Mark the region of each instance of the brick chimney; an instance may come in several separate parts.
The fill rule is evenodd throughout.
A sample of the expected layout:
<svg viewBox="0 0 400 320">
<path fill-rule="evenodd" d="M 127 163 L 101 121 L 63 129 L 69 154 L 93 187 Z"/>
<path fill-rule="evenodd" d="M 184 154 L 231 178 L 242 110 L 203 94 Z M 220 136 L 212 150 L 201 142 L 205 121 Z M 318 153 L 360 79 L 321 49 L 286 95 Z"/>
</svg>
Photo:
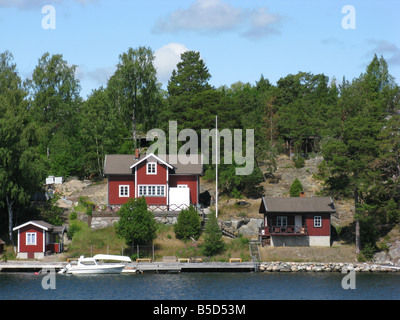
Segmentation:
<svg viewBox="0 0 400 320">
<path fill-rule="evenodd" d="M 304 199 L 305 195 L 305 192 L 303 191 L 301 191 L 299 195 L 299 197 L 303 197 Z"/>
<path fill-rule="evenodd" d="M 140 155 L 140 153 L 139 148 L 135 148 L 135 160 L 138 160 Z"/>
</svg>

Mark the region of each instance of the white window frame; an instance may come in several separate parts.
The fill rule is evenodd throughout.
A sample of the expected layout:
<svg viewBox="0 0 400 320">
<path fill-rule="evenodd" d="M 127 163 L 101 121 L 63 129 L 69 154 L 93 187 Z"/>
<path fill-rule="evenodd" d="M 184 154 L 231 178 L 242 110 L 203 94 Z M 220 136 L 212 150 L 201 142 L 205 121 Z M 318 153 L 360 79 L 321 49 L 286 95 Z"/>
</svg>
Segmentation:
<svg viewBox="0 0 400 320">
<path fill-rule="evenodd" d="M 149 175 L 156 175 L 157 173 L 157 162 L 148 162 L 146 165 L 146 174 Z"/>
<path fill-rule="evenodd" d="M 179 184 L 178 183 L 177 188 L 188 188 L 188 185 L 186 184 Z"/>
<path fill-rule="evenodd" d="M 278 228 L 279 227 L 287 226 L 288 217 L 286 216 L 277 216 L 276 224 Z"/>
<path fill-rule="evenodd" d="M 130 193 L 130 186 L 128 185 L 119 185 L 119 197 L 129 197 Z"/>
<path fill-rule="evenodd" d="M 28 232 L 30 233 L 26 233 L 26 245 L 31 245 L 36 246 L 37 244 L 37 233 L 35 232 Z"/>
<path fill-rule="evenodd" d="M 322 216 L 314 216 L 314 222 L 313 224 L 315 228 L 321 228 L 322 226 Z"/>
<path fill-rule="evenodd" d="M 138 185 L 138 197 L 143 197 L 141 196 L 150 197 L 166 197 L 166 186 L 164 185 Z"/>
</svg>

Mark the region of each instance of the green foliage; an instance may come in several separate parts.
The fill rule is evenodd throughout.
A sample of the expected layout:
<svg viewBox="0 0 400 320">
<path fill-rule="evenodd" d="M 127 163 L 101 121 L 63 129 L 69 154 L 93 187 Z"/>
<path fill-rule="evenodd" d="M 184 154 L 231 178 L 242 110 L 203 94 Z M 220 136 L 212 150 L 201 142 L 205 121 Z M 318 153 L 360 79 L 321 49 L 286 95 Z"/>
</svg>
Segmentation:
<svg viewBox="0 0 400 320">
<path fill-rule="evenodd" d="M 299 178 L 295 178 L 295 179 L 292 184 L 290 188 L 290 196 L 293 197 L 299 197 L 301 192 L 303 191 L 303 187 L 301 183 L 298 179 Z"/>
<path fill-rule="evenodd" d="M 134 137 L 151 128 L 166 128 L 169 120 L 177 120 L 179 129 L 190 128 L 200 134 L 200 129 L 213 129 L 217 114 L 219 130 L 254 129 L 255 166 L 252 174 L 238 177 L 234 172 L 238 164 L 220 164 L 219 169 L 219 187 L 222 193 L 238 198 L 242 196 L 260 196 L 263 192 L 260 183 L 264 180 L 261 170 L 270 174 L 276 169 L 275 156 L 284 149 L 284 142 L 291 141 L 293 153 L 305 156 L 312 151 L 319 152 L 325 158 L 315 177 L 322 180 L 325 194 L 336 197 L 354 197 L 357 203 L 363 203 L 356 216 L 372 218 L 379 231 L 382 225 L 398 223 L 400 200 L 400 137 L 398 130 L 400 123 L 400 89 L 389 72 L 387 63 L 383 57 L 374 56 L 363 74 L 351 81 L 344 79 L 341 83 L 324 75 L 301 72 L 284 76 L 274 86 L 262 75 L 254 84 L 239 82 L 217 88 L 210 86 L 211 74 L 198 52 L 190 51 L 183 53 L 180 61 L 173 72 L 165 92 L 157 82 L 153 51 L 148 47 L 139 47 L 134 49 L 130 48 L 119 56 L 116 70 L 105 86 L 94 90 L 84 101 L 80 96 L 80 84 L 76 76 L 77 67 L 66 61 L 62 55 L 45 53 L 40 57 L 31 77 L 22 83 L 11 53 L 7 51 L 0 54 L 0 214 L 3 222 L 9 217 L 9 229 L 12 234 L 14 211 L 29 212 L 30 196 L 41 187 L 45 177 L 50 174 L 67 177 L 72 175 L 93 179 L 103 177 L 104 159 L 106 154 L 132 154 L 137 141 Z M 364 245 L 373 243 L 376 234 L 364 225 L 365 232 L 361 237 L 368 240 Z M 215 165 L 207 165 L 204 178 L 211 181 L 215 180 Z M 296 168 L 304 165 L 302 156 L 295 159 Z M 92 210 L 85 205 L 86 213 Z"/>
<path fill-rule="evenodd" d="M 217 217 L 216 219 L 215 213 L 210 213 L 208 216 L 208 220 L 205 226 L 205 239 L 203 249 L 205 256 L 211 256 L 223 252 L 225 248 L 225 244 L 222 238 L 222 233 L 219 227 Z"/>
<path fill-rule="evenodd" d="M 157 115 L 160 102 L 159 88 L 157 87 L 156 70 L 153 63 L 155 57 L 150 47 L 140 46 L 135 49 L 131 48 L 126 52 L 119 56 L 119 61 L 116 72 L 110 79 L 108 83 L 108 89 L 113 98 L 116 107 L 119 111 L 120 116 L 119 121 L 123 122 L 125 128 L 131 128 L 131 137 L 135 146 L 136 146 L 137 131 L 139 131 L 140 123 L 143 129 L 150 129 L 155 120 L 153 118 Z"/>
<path fill-rule="evenodd" d="M 298 155 L 297 154 L 294 158 L 294 163 L 296 168 L 301 168 L 305 166 L 305 160 L 302 156 Z"/>
<path fill-rule="evenodd" d="M 120 218 L 115 227 L 117 235 L 125 239 L 126 243 L 145 244 L 155 239 L 156 237 L 156 223 L 152 212 L 148 211 L 146 201 L 143 196 L 142 198 L 136 198 L 130 199 L 124 204 L 123 204 L 118 212 Z"/>
<path fill-rule="evenodd" d="M 73 224 L 68 228 L 67 235 L 69 239 L 72 239 L 73 238 L 75 234 L 76 234 L 81 230 L 81 226 L 77 224 Z"/>
<path fill-rule="evenodd" d="M 206 90 L 210 88 L 208 81 L 211 77 L 211 76 L 204 62 L 200 57 L 200 53 L 193 51 L 187 51 L 181 54 L 181 61 L 177 65 L 177 70 L 173 70 L 172 76 L 168 84 L 168 90 L 169 94 L 175 96 L 180 95 L 186 93 L 197 93 Z"/>
<path fill-rule="evenodd" d="M 95 208 L 95 204 L 92 202 L 87 200 L 87 197 L 81 196 L 80 198 L 79 196 L 78 207 L 84 208 L 86 214 L 90 216 L 92 215 L 92 213 Z"/>
<path fill-rule="evenodd" d="M 226 194 L 235 198 L 239 198 L 243 195 L 249 197 L 256 197 L 260 196 L 263 192 L 262 187 L 258 185 L 263 181 L 263 176 L 261 171 L 255 162 L 255 166 L 251 174 L 247 175 L 236 175 L 236 168 L 241 167 L 232 163 L 232 165 L 226 164 L 222 164 L 218 165 L 218 184 L 219 190 L 222 194 Z M 208 165 L 204 175 L 204 179 L 210 181 L 215 181 L 215 165 Z"/>
<path fill-rule="evenodd" d="M 177 238 L 184 240 L 190 239 L 191 237 L 197 240 L 199 238 L 201 230 L 201 221 L 198 213 L 194 207 L 191 206 L 188 208 L 180 211 L 177 222 L 174 226 L 174 230 Z"/>
<path fill-rule="evenodd" d="M 77 219 L 77 214 L 74 210 L 69 216 L 69 220 L 71 220 L 72 221 Z"/>
<path fill-rule="evenodd" d="M 387 203 L 385 207 L 387 222 L 392 223 L 390 224 L 395 224 L 399 222 L 400 215 L 400 211 L 398 208 L 398 206 L 394 199 L 392 197 Z"/>
</svg>

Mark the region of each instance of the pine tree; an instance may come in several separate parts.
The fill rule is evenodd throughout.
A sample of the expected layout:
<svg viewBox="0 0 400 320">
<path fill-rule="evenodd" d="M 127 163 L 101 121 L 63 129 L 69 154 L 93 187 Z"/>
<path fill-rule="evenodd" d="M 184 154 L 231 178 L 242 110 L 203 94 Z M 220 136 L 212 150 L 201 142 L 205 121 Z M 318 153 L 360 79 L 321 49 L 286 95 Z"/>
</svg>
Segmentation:
<svg viewBox="0 0 400 320">
<path fill-rule="evenodd" d="M 208 215 L 208 220 L 205 226 L 205 231 L 204 254 L 207 256 L 211 256 L 219 253 L 223 251 L 225 247 L 225 244 L 222 238 L 222 233 L 218 225 L 218 221 L 214 213 Z"/>
<path fill-rule="evenodd" d="M 303 187 L 301 183 L 298 179 L 299 178 L 295 178 L 295 179 L 292 184 L 290 188 L 290 196 L 293 197 L 299 197 L 301 192 L 303 191 Z"/>
</svg>

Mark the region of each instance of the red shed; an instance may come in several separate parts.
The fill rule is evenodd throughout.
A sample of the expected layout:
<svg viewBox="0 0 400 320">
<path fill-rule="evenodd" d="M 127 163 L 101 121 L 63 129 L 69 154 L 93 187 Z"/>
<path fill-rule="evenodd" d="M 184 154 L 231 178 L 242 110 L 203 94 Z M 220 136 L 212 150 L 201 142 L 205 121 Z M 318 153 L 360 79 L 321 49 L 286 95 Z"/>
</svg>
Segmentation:
<svg viewBox="0 0 400 320">
<path fill-rule="evenodd" d="M 43 221 L 30 221 L 14 228 L 13 231 L 18 231 L 18 253 L 17 258 L 24 259 L 42 259 L 47 254 L 63 252 L 63 235 L 65 231 L 65 226 L 55 226 Z"/>
<path fill-rule="evenodd" d="M 292 197 L 288 198 L 268 197 L 263 197 L 260 206 L 259 213 L 264 214 L 264 221 L 263 226 L 260 231 L 260 237 L 263 243 L 273 246 L 330 246 L 331 236 L 331 214 L 336 212 L 332 199 L 328 197 Z"/>
<path fill-rule="evenodd" d="M 144 196 L 149 207 L 150 208 L 172 211 L 177 211 L 191 205 L 199 205 L 199 178 L 202 174 L 203 167 L 202 165 L 201 156 L 191 156 L 190 160 L 186 163 L 182 163 L 180 158 L 167 155 L 154 155 L 153 153 L 139 157 L 138 155 L 106 155 L 104 171 L 108 178 L 108 205 L 121 205 L 128 201 L 129 198 L 136 198 Z"/>
</svg>

